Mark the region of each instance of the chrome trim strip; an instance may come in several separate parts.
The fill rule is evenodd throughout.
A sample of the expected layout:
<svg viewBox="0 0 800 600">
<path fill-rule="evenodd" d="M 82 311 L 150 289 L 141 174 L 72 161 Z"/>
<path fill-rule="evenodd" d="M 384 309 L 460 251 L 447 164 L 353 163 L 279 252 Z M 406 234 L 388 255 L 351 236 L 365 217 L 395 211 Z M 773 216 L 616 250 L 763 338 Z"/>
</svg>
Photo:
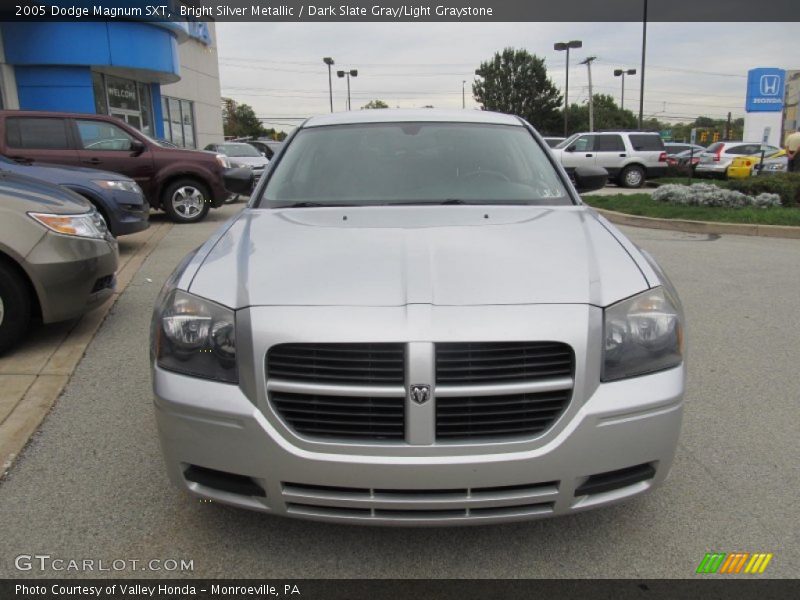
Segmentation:
<svg viewBox="0 0 800 600">
<path fill-rule="evenodd" d="M 519 382 L 503 384 L 469 385 L 453 385 L 441 384 L 436 386 L 436 396 L 441 397 L 484 396 L 494 396 L 567 390 L 573 388 L 574 382 L 572 377 L 562 377 L 564 378 L 551 379 L 540 381 Z"/>
<path fill-rule="evenodd" d="M 281 392 L 337 396 L 396 398 L 402 398 L 406 396 L 405 386 L 399 385 L 352 385 L 320 384 L 279 379 L 268 379 L 267 384 L 267 392 Z"/>
</svg>

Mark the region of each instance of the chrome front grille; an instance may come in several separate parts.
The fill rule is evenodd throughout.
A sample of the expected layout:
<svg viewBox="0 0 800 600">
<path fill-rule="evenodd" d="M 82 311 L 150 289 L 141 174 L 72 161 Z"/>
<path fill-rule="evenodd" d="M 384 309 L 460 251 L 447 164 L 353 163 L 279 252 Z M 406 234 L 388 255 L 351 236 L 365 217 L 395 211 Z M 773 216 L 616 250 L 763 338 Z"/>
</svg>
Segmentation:
<svg viewBox="0 0 800 600">
<path fill-rule="evenodd" d="M 266 358 L 267 388 L 271 406 L 290 429 L 301 435 L 325 440 L 390 442 L 417 445 L 479 441 L 499 441 L 537 436 L 549 429 L 566 409 L 572 396 L 575 365 L 574 352 L 569 345 L 558 342 L 510 342 L 414 343 L 361 343 L 281 344 L 270 348 Z M 430 389 L 422 396 L 410 392 L 421 387 Z"/>
</svg>

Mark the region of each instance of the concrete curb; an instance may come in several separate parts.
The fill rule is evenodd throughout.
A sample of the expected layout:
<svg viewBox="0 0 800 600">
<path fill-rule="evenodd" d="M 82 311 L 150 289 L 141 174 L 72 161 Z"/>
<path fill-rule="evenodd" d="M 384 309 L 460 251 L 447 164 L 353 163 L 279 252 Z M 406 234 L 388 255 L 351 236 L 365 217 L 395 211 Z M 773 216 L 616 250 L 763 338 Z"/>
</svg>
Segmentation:
<svg viewBox="0 0 800 600">
<path fill-rule="evenodd" d="M 752 224 L 727 223 L 656 218 L 633 215 L 592 207 L 614 224 L 646 228 L 670 230 L 692 233 L 730 235 L 740 235 L 795 239 L 800 239 L 800 227 Z"/>
<path fill-rule="evenodd" d="M 32 371 L 22 368 L 23 373 L 7 375 L 20 384 L 14 395 L 0 397 L 6 405 L 0 416 L 0 480 L 4 477 L 21 451 L 38 428 L 66 386 L 90 343 L 118 298 L 125 290 L 146 259 L 174 226 L 170 223 L 152 224 L 149 229 L 152 233 L 145 242 L 122 266 L 117 273 L 117 287 L 113 295 L 101 306 L 78 319 L 51 354 L 44 365 Z"/>
</svg>

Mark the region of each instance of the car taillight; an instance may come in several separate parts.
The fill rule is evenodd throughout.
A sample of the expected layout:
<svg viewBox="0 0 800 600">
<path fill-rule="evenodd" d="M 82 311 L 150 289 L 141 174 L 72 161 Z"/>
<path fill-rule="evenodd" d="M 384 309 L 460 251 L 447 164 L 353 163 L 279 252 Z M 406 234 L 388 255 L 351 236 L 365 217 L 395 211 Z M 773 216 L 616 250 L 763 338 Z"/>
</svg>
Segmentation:
<svg viewBox="0 0 800 600">
<path fill-rule="evenodd" d="M 722 147 L 721 147 L 717 149 L 714 155 L 713 159 L 715 162 L 719 162 L 721 159 Z"/>
<path fill-rule="evenodd" d="M 661 152 L 659 158 L 659 162 L 666 162 L 667 158 L 667 156 L 666 152 Z"/>
<path fill-rule="evenodd" d="M 750 167 L 752 164 L 753 163 L 749 160 L 747 160 L 745 164 L 746 167 Z"/>
</svg>

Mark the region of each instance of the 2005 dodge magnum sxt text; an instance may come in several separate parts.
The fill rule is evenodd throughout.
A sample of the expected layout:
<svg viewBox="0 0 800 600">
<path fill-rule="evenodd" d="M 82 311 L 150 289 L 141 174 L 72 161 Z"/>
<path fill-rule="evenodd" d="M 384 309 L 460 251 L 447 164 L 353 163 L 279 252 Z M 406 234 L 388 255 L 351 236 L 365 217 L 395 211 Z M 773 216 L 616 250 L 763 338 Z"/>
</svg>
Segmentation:
<svg viewBox="0 0 800 600">
<path fill-rule="evenodd" d="M 672 285 L 653 260 L 581 201 L 577 193 L 603 186 L 607 173 L 594 167 L 575 170 L 575 188 L 536 132 L 520 118 L 480 111 L 374 110 L 315 117 L 298 128 L 253 193 L 250 204 L 180 265 L 166 283 L 155 308 L 152 337 L 152 369 L 158 430 L 171 481 L 204 498 L 281 515 L 341 522 L 408 525 L 489 523 L 572 513 L 629 498 L 653 488 L 667 477 L 679 436 L 685 380 L 682 308 Z"/>
</svg>

